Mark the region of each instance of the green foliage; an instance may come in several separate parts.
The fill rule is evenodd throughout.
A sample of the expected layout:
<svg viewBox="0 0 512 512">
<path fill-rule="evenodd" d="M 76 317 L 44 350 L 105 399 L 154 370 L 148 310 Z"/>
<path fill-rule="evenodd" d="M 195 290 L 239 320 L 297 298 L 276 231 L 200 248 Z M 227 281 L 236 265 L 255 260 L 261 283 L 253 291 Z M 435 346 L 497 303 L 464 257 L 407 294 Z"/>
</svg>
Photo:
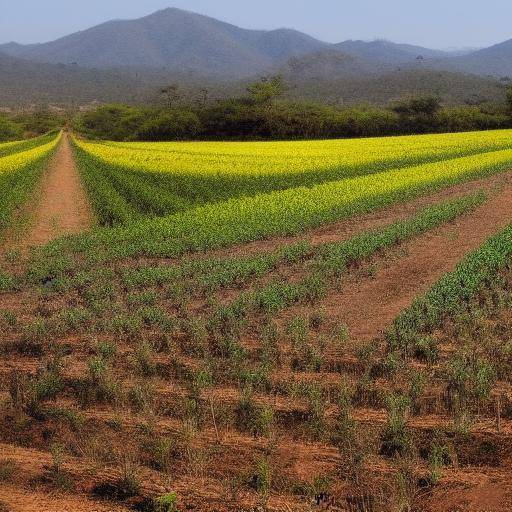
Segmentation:
<svg viewBox="0 0 512 512">
<path fill-rule="evenodd" d="M 424 90 L 428 93 L 389 104 L 389 108 L 370 106 L 383 101 L 355 102 L 356 106 L 336 106 L 336 102 L 326 102 L 326 97 L 333 96 L 338 100 L 341 94 L 332 84 L 313 82 L 324 91 L 308 91 L 313 81 L 302 81 L 294 87 L 289 87 L 281 76 L 269 76 L 248 85 L 246 97 L 230 97 L 232 92 L 218 94 L 223 99 L 214 104 L 207 101 L 208 95 L 204 86 L 198 94 L 203 98 L 192 102 L 191 91 L 172 85 L 160 90 L 167 107 L 137 107 L 114 104 L 103 106 L 79 116 L 75 127 L 89 137 L 120 141 L 139 140 L 153 141 L 197 138 L 206 139 L 301 139 L 374 136 L 399 134 L 461 131 L 511 127 L 510 117 L 506 115 L 504 104 L 490 104 L 478 98 L 454 103 L 455 107 L 442 107 L 440 97 L 428 95 L 429 87 L 421 87 L 421 81 L 408 89 Z M 372 84 L 348 84 L 343 93 L 350 94 L 348 89 L 354 89 L 358 95 L 358 89 Z M 403 97 L 403 82 L 397 87 L 402 90 L 390 98 Z M 498 83 L 494 87 L 502 99 L 503 93 Z M 475 87 L 481 86 L 473 76 L 465 80 L 475 82 Z M 308 97 L 320 102 L 307 101 Z"/>
<path fill-rule="evenodd" d="M 65 123 L 64 117 L 60 114 L 56 114 L 45 108 L 40 108 L 32 112 L 29 112 L 17 115 L 14 118 L 15 122 L 21 126 L 25 134 L 29 134 L 31 136 L 38 136 L 57 131 L 61 129 Z"/>
<path fill-rule="evenodd" d="M 173 111 L 164 111 L 153 116 L 149 116 L 137 131 L 134 137 L 138 140 L 156 141 L 175 140 L 185 140 L 195 138 L 200 132 L 202 127 L 198 116 L 193 112 L 178 110 Z"/>
<path fill-rule="evenodd" d="M 245 197 L 191 209 L 167 217 L 134 223 L 117 229 L 99 231 L 83 237 L 83 244 L 74 239 L 73 246 L 75 250 L 86 245 L 89 251 L 94 247 L 98 250 L 107 249 L 111 257 L 141 254 L 165 256 L 177 256 L 190 251 L 204 250 L 246 242 L 260 238 L 298 233 L 308 228 L 377 209 L 396 202 L 405 200 L 445 186 L 496 173 L 508 168 L 512 160 L 512 150 L 505 150 L 445 161 L 442 167 L 436 163 L 325 183 L 309 188 L 299 187 L 251 197 Z M 92 198 L 100 217 L 106 221 L 112 217 L 134 219 L 131 213 L 124 213 L 132 207 L 112 188 L 103 189 L 103 177 L 101 171 L 90 173 L 90 169 L 84 166 L 83 171 L 92 193 Z"/>
<path fill-rule="evenodd" d="M 285 87 L 282 76 L 274 76 L 272 77 L 268 77 L 262 78 L 260 82 L 254 83 L 247 88 L 251 102 L 257 105 L 263 105 L 271 103 L 283 94 Z"/>
<path fill-rule="evenodd" d="M 48 136 L 4 147 L 0 146 L 0 234 L 11 223 L 13 214 L 16 208 L 25 202 L 36 183 L 50 157 L 55 149 L 58 139 L 57 135 L 53 134 Z"/>
<path fill-rule="evenodd" d="M 396 103 L 392 108 L 396 112 L 401 115 L 408 116 L 433 116 L 441 109 L 441 103 L 439 98 L 431 96 L 427 97 L 418 97 Z"/>
<path fill-rule="evenodd" d="M 415 300 L 412 306 L 398 316 L 393 327 L 388 334 L 388 340 L 391 347 L 410 353 L 412 347 L 417 346 L 417 340 L 425 334 L 431 334 L 447 318 L 453 318 L 468 311 L 473 300 L 484 287 L 488 287 L 500 280 L 500 270 L 508 268 L 512 254 L 512 225 L 492 237 L 478 249 L 466 257 L 453 272 L 447 274 L 438 281 L 426 295 Z"/>
<path fill-rule="evenodd" d="M 170 492 L 159 497 L 154 500 L 154 512 L 178 512 L 178 500 L 177 493 L 173 492 Z"/>
<path fill-rule="evenodd" d="M 512 86 L 509 86 L 506 94 L 508 107 L 511 113 L 512 113 Z"/>
<path fill-rule="evenodd" d="M 390 394 L 387 398 L 388 422 L 381 435 L 381 439 L 382 443 L 380 453 L 389 457 L 398 456 L 404 456 L 410 453 L 413 447 L 413 441 L 406 426 L 407 415 L 411 404 L 409 398 L 403 395 L 397 394 Z"/>
<path fill-rule="evenodd" d="M 92 138 L 107 138 L 113 140 L 131 140 L 138 127 L 144 120 L 144 113 L 140 110 L 136 108 L 123 105 L 112 104 L 99 107 L 96 110 L 92 110 L 85 113 L 77 120 L 77 128 Z"/>
<path fill-rule="evenodd" d="M 14 140 L 22 138 L 22 127 L 18 124 L 4 116 L 0 115 L 0 142 Z"/>
</svg>

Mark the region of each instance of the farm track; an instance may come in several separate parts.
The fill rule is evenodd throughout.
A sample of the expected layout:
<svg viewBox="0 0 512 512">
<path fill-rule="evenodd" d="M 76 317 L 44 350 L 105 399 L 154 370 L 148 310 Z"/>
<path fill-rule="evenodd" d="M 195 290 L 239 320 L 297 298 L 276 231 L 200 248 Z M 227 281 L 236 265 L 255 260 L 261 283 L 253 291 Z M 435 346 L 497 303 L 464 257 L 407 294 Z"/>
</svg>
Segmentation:
<svg viewBox="0 0 512 512">
<path fill-rule="evenodd" d="M 32 220 L 29 231 L 18 235 L 17 239 L 7 243 L 6 245 L 20 250 L 25 251 L 33 247 L 41 246 L 55 239 L 66 235 L 77 234 L 89 229 L 93 225 L 94 216 L 79 175 L 72 152 L 68 135 L 64 134 L 57 150 L 49 164 L 35 193 L 30 216 Z"/>
</svg>

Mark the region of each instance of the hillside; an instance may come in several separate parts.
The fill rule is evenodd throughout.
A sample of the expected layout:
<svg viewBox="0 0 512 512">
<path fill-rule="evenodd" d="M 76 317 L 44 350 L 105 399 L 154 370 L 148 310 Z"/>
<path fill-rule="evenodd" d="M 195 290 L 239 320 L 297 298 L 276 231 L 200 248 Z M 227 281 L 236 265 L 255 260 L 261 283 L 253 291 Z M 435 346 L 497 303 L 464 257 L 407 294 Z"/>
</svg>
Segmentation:
<svg viewBox="0 0 512 512">
<path fill-rule="evenodd" d="M 403 69 L 377 75 L 337 77 L 333 79 L 325 75 L 317 80 L 302 80 L 296 79 L 291 94 L 297 98 L 328 102 L 343 105 L 349 105 L 364 102 L 381 105 L 403 97 L 434 94 L 440 97 L 444 104 L 450 105 L 467 104 L 476 104 L 486 102 L 503 102 L 505 98 L 505 87 L 496 80 L 487 78 L 446 71 L 442 71 L 426 69 Z"/>
<path fill-rule="evenodd" d="M 336 77 L 345 68 L 350 75 L 389 71 L 406 66 L 452 71 L 500 78 L 512 74 L 512 40 L 481 50 L 442 51 L 408 44 L 399 44 L 384 40 L 367 41 L 349 40 L 334 45 L 322 42 L 303 33 L 291 29 L 265 30 L 248 30 L 205 16 L 174 8 L 168 8 L 136 20 L 113 20 L 44 44 L 23 45 L 13 42 L 0 45 L 0 52 L 16 57 L 46 63 L 76 65 L 86 68 L 139 68 L 154 69 L 226 79 L 251 77 L 275 72 L 292 59 L 291 68 L 301 69 L 301 57 L 311 61 L 321 57 L 313 76 L 333 68 Z"/>
<path fill-rule="evenodd" d="M 95 101 L 106 102 L 142 103 L 159 101 L 161 86 L 177 82 L 180 86 L 180 92 L 186 100 L 194 100 L 202 95 L 201 89 L 208 89 L 211 100 L 244 94 L 245 89 L 252 79 L 233 80 L 226 82 L 193 75 L 162 70 L 112 69 L 89 69 L 74 65 L 36 63 L 0 54 L 0 106 L 11 107 L 36 104 L 84 105 Z M 366 102 L 374 104 L 384 104 L 393 99 L 414 94 L 438 94 L 446 104 L 487 101 L 504 101 L 504 86 L 496 80 L 443 71 L 407 69 L 376 73 L 374 67 L 363 61 L 334 50 L 328 50 L 302 57 L 290 59 L 288 63 L 279 69 L 289 86 L 288 95 L 294 99 L 307 99 L 316 101 L 347 104 Z"/>
<path fill-rule="evenodd" d="M 293 82 L 298 81 L 324 79 L 331 80 L 350 77 L 371 75 L 387 69 L 387 67 L 369 62 L 338 50 L 329 48 L 330 49 L 320 51 L 303 56 L 291 58 L 279 71 L 288 80 Z"/>
<path fill-rule="evenodd" d="M 114 20 L 45 44 L 23 45 L 13 42 L 0 45 L 0 106 L 49 103 L 70 104 L 85 104 L 93 101 L 139 103 L 157 99 L 161 88 L 172 83 L 179 83 L 185 98 L 197 98 L 200 90 L 208 88 L 210 99 L 242 94 L 247 83 L 264 75 L 281 73 L 290 85 L 293 97 L 349 104 L 364 102 L 380 104 L 399 97 L 415 94 L 438 94 L 446 103 L 459 103 L 503 100 L 503 88 L 499 81 L 490 79 L 512 76 L 512 40 L 483 50 L 446 52 L 417 46 L 380 40 L 367 42 L 350 40 L 334 45 L 321 42 L 305 34 L 289 29 L 270 30 L 247 30 L 209 17 L 178 9 L 169 8 L 135 20 Z"/>
<path fill-rule="evenodd" d="M 502 43 L 480 50 L 476 51 L 464 56 L 456 57 L 443 61 L 436 61 L 429 64 L 433 67 L 450 69 L 465 73 L 494 76 L 499 78 L 512 76 L 512 39 Z"/>
<path fill-rule="evenodd" d="M 169 71 L 128 69 L 88 69 L 73 65 L 39 63 L 13 57 L 0 53 L 0 106 L 11 107 L 35 104 L 84 105 L 94 101 L 136 103 L 145 102 L 157 96 L 161 87 L 172 82 L 179 82 L 190 94 L 194 94 L 193 82 L 209 87 L 209 82 L 189 75 L 173 73 Z"/>
<path fill-rule="evenodd" d="M 247 76 L 257 74 L 282 63 L 292 57 L 318 51 L 328 45 L 299 32 L 286 29 L 267 31 L 246 30 L 208 17 L 176 9 L 167 9 L 137 20 L 111 21 L 84 31 L 76 33 L 49 43 L 23 46 L 11 43 L 0 46 L 0 50 L 13 56 L 51 63 L 77 64 L 84 67 L 108 68 L 129 66 L 136 67 L 169 68 L 174 70 L 198 72 L 209 75 Z"/>
<path fill-rule="evenodd" d="M 399 44 L 383 40 L 377 40 L 368 42 L 357 40 L 358 41 L 350 40 L 334 45 L 337 49 L 355 57 L 382 64 L 389 64 L 396 65 L 415 62 L 420 56 L 424 59 L 437 59 L 450 57 L 451 53 L 438 50 L 434 50 L 418 46 L 403 44 Z"/>
</svg>

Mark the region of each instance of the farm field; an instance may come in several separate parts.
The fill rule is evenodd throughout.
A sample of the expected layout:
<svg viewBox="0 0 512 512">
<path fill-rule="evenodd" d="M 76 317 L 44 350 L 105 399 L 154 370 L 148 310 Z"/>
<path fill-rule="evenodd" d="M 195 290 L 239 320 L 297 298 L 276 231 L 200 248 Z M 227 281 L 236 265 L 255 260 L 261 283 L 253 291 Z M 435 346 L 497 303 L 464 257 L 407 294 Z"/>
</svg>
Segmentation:
<svg viewBox="0 0 512 512">
<path fill-rule="evenodd" d="M 512 509 L 512 392 L 510 376 L 512 361 L 512 130 L 335 141 L 228 143 L 99 143 L 66 133 L 0 146 L 0 231 L 4 239 L 0 263 L 0 511 L 90 511 L 292 511 L 339 510 L 355 512 L 420 511 L 499 512 Z M 35 212 L 13 239 L 11 223 L 27 209 Z"/>
</svg>

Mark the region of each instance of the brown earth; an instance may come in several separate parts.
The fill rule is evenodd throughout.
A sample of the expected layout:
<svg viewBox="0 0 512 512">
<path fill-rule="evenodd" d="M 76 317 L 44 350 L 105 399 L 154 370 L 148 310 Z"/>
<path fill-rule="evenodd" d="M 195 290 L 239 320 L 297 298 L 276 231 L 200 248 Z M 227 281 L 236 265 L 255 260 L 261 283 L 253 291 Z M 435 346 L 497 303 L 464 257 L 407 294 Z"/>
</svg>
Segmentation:
<svg viewBox="0 0 512 512">
<path fill-rule="evenodd" d="M 429 290 L 434 283 L 446 273 L 452 271 L 459 262 L 469 253 L 481 246 L 488 238 L 502 229 L 512 222 L 512 180 L 508 177 L 500 192 L 490 198 L 481 206 L 474 211 L 402 245 L 401 249 L 403 253 L 377 270 L 375 276 L 351 278 L 341 283 L 341 291 L 329 295 L 323 303 L 329 318 L 342 320 L 348 327 L 352 337 L 359 342 L 376 338 L 389 326 L 397 315 L 411 304 L 415 298 Z"/>
<path fill-rule="evenodd" d="M 29 231 L 18 236 L 18 240 L 5 244 L 23 250 L 32 247 L 41 246 L 59 237 L 72 234 L 77 234 L 90 228 L 94 221 L 94 216 L 75 163 L 68 135 L 65 133 L 56 152 L 47 169 L 36 191 L 34 199 L 26 209 L 30 209 L 30 216 L 33 220 Z"/>
</svg>

